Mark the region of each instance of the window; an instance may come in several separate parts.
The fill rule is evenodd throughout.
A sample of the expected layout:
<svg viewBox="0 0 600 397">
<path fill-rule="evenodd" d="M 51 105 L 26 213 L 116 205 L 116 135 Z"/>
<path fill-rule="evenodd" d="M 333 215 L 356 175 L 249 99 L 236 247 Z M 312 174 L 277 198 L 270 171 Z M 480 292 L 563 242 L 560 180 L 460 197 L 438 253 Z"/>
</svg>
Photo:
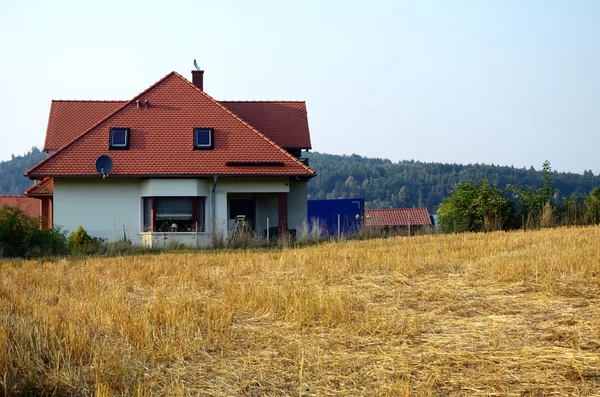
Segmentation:
<svg viewBox="0 0 600 397">
<path fill-rule="evenodd" d="M 194 150 L 210 150 L 214 148 L 214 128 L 194 128 Z"/>
<path fill-rule="evenodd" d="M 149 197 L 144 197 L 143 200 L 143 219 L 144 223 L 143 226 L 143 230 L 144 232 L 148 232 L 153 230 L 152 225 L 153 227 L 153 213 L 152 215 L 153 207 L 153 198 Z"/>
<path fill-rule="evenodd" d="M 165 232 L 205 232 L 205 197 L 146 197 L 144 200 L 144 231 Z"/>
<path fill-rule="evenodd" d="M 124 150 L 129 149 L 130 129 L 128 128 L 117 128 L 113 127 L 110 131 L 110 137 L 109 148 L 115 150 Z"/>
</svg>

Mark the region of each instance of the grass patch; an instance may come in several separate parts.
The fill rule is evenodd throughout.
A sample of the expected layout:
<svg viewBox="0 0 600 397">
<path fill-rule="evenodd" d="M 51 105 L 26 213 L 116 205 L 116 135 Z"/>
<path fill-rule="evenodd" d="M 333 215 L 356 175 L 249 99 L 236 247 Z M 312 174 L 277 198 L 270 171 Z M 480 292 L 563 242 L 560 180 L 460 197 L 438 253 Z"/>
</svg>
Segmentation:
<svg viewBox="0 0 600 397">
<path fill-rule="evenodd" d="M 550 229 L 528 232 L 421 236 L 321 244 L 300 248 L 163 252 L 152 255 L 77 258 L 0 262 L 0 373 L 0 394 L 16 395 L 302 395 L 507 395 L 600 394 L 600 261 L 600 227 Z"/>
</svg>

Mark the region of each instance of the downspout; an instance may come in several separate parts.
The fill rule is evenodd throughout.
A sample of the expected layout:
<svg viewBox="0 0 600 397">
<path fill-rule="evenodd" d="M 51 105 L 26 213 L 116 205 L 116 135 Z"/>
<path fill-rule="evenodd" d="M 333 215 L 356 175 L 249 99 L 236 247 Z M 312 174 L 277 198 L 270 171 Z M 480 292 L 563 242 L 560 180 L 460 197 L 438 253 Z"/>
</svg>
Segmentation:
<svg viewBox="0 0 600 397">
<path fill-rule="evenodd" d="M 211 201 L 212 199 L 211 208 L 212 206 L 211 217 L 211 222 L 212 232 L 213 236 L 215 236 L 216 228 L 216 201 L 215 192 L 218 181 L 218 176 L 214 174 L 213 179 L 213 183 Z"/>
</svg>

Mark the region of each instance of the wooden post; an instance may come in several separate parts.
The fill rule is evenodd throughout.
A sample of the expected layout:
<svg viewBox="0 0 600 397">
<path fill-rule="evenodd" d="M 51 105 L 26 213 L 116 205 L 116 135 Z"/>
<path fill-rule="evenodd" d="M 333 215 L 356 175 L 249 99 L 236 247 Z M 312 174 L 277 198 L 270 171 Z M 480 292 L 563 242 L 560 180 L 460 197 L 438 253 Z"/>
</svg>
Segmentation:
<svg viewBox="0 0 600 397">
<path fill-rule="evenodd" d="M 50 223 L 50 204 L 49 197 L 42 197 L 40 201 L 42 221 L 41 228 L 43 230 L 49 229 L 51 227 L 49 223 Z"/>
<path fill-rule="evenodd" d="M 287 203 L 288 193 L 278 193 L 278 220 L 279 236 L 280 238 L 287 234 L 288 229 L 287 208 Z"/>
</svg>

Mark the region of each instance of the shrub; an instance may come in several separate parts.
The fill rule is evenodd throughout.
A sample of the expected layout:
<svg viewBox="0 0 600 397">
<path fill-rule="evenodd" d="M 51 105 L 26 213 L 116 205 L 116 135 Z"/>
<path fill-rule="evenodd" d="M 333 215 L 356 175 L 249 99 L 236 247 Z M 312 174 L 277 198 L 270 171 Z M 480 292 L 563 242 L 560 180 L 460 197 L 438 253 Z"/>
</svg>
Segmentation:
<svg viewBox="0 0 600 397">
<path fill-rule="evenodd" d="M 72 232 L 69 238 L 69 244 L 72 249 L 80 249 L 87 245 L 91 243 L 92 239 L 81 225 L 73 232 Z"/>
<path fill-rule="evenodd" d="M 133 244 L 130 240 L 126 239 L 123 239 L 116 241 L 102 243 L 95 253 L 100 255 L 111 256 L 137 255 L 141 254 L 150 253 L 157 253 L 161 252 L 161 248 L 147 248 L 140 245 Z"/>
<path fill-rule="evenodd" d="M 0 211 L 0 247 L 3 256 L 10 257 L 25 257 L 32 234 L 39 228 L 40 223 L 26 215 L 19 206 L 12 207 L 5 204 Z"/>
<path fill-rule="evenodd" d="M 41 218 L 31 218 L 18 206 L 12 207 L 5 204 L 0 210 L 0 256 L 11 257 L 27 257 L 44 256 L 65 254 L 68 250 L 67 240 L 64 232 L 59 228 L 52 230 L 40 230 Z"/>
<path fill-rule="evenodd" d="M 93 254 L 98 252 L 103 240 L 99 238 L 94 238 L 89 235 L 84 228 L 80 225 L 74 232 L 72 232 L 69 238 L 69 245 L 71 249 L 74 253 L 89 254 Z"/>
<path fill-rule="evenodd" d="M 69 252 L 69 246 L 66 233 L 58 226 L 53 229 L 39 230 L 39 229 L 32 233 L 29 251 L 29 256 L 41 256 L 64 255 Z"/>
</svg>

